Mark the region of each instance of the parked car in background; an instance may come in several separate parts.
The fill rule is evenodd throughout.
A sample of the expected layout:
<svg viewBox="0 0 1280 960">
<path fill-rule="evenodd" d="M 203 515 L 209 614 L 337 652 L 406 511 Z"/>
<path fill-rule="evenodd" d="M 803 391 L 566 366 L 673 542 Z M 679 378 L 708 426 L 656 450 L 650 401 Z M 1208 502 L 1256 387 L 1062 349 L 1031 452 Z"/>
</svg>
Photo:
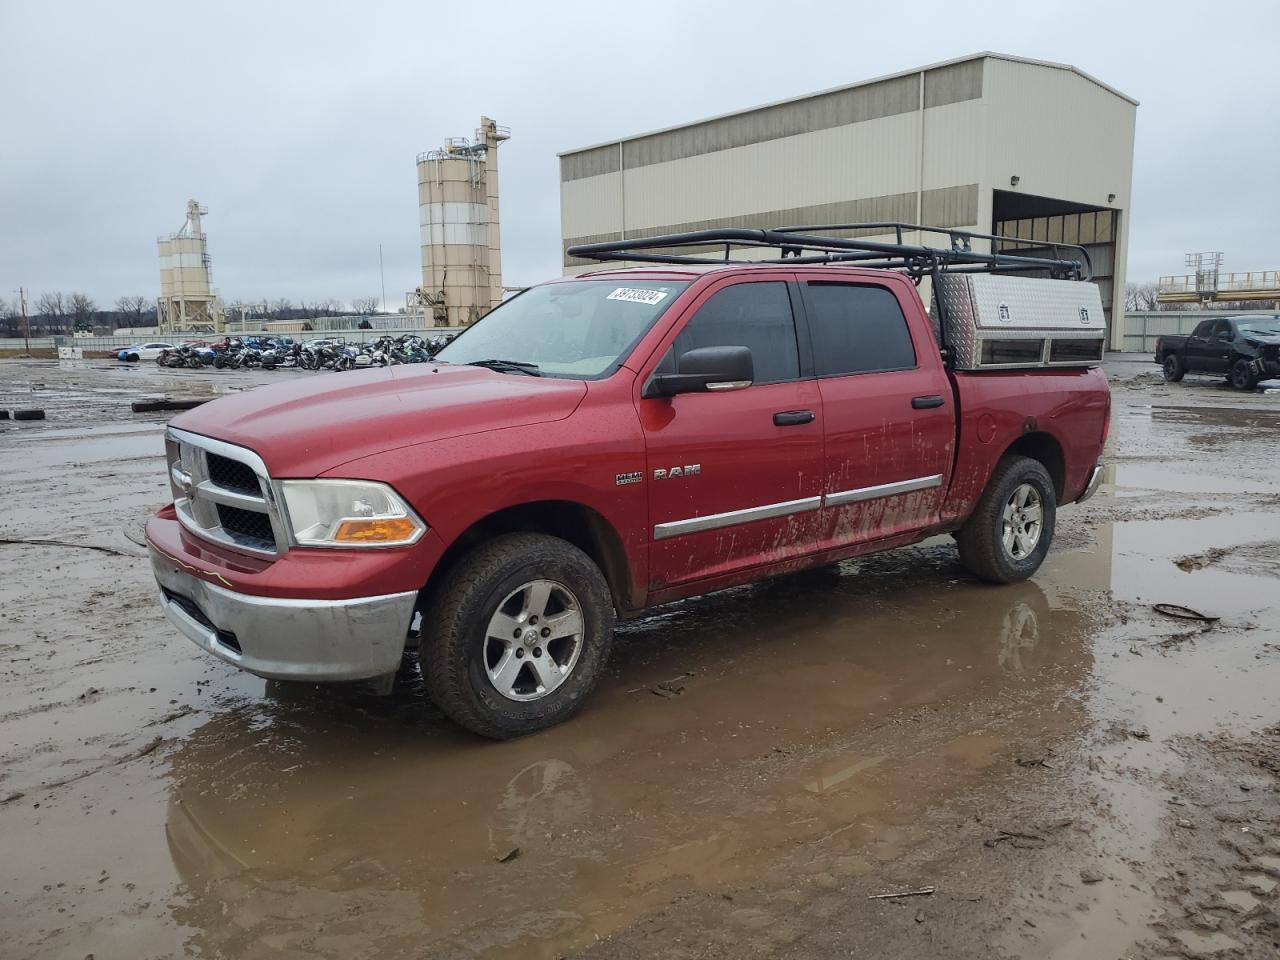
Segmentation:
<svg viewBox="0 0 1280 960">
<path fill-rule="evenodd" d="M 137 344 L 120 350 L 117 356 L 119 360 L 127 362 L 137 362 L 145 360 L 156 360 L 163 351 L 172 351 L 176 349 L 176 345 L 169 342 L 149 341 L 144 343 Z"/>
<path fill-rule="evenodd" d="M 1238 390 L 1252 390 L 1260 381 L 1280 377 L 1280 316 L 1248 315 L 1233 317 L 1213 318 L 1200 321 L 1190 335 L 1165 335 L 1157 338 L 1154 360 L 1162 366 L 1165 381 L 1180 382 L 1186 373 L 1224 376 Z"/>
</svg>

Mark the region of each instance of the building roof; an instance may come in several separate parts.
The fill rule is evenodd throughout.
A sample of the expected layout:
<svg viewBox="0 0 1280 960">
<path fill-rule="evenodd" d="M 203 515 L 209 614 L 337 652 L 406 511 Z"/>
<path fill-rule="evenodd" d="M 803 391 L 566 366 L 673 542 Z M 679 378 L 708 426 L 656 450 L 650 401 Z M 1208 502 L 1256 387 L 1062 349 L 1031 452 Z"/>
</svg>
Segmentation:
<svg viewBox="0 0 1280 960">
<path fill-rule="evenodd" d="M 1137 106 L 1140 102 L 1073 65 L 986 51 L 930 64 L 789 98 L 774 101 L 641 133 L 610 139 L 590 145 L 559 152 L 557 156 L 567 156 L 661 133 L 693 127 L 716 120 L 745 114 L 785 104 L 794 103 L 836 92 L 852 89 L 952 65 L 983 59 L 995 59 L 1072 72 L 1117 97 Z"/>
</svg>

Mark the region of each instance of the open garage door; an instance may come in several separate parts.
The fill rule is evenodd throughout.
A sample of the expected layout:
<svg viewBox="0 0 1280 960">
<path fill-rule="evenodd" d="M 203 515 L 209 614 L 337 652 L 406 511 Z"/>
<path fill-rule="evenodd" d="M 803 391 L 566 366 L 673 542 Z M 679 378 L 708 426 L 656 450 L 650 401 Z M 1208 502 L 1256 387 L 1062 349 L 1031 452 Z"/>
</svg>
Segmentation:
<svg viewBox="0 0 1280 960">
<path fill-rule="evenodd" d="M 1051 198 L 1028 195 L 1009 191 L 995 190 L 993 194 L 993 221 L 991 233 L 1001 237 L 1016 237 L 1028 242 L 1001 241 L 1001 252 L 1018 252 L 1033 256 L 1050 256 L 1049 247 L 1040 245 L 1056 242 L 1084 246 L 1088 252 L 1092 263 L 1093 280 L 1099 285 L 1108 327 L 1112 328 L 1113 285 L 1120 211 L 1113 208 L 1097 207 Z M 1061 256 L 1070 257 L 1071 251 L 1062 251 Z"/>
</svg>

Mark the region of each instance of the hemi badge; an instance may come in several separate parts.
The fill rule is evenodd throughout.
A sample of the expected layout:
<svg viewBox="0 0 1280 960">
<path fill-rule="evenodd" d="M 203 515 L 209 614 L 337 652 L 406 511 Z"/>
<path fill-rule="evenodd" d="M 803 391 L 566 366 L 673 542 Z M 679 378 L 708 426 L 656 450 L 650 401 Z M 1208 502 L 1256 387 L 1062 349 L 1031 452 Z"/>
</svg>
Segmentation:
<svg viewBox="0 0 1280 960">
<path fill-rule="evenodd" d="M 621 473 L 616 475 L 615 481 L 617 486 L 639 483 L 643 480 L 643 471 L 633 471 L 635 472 Z"/>
</svg>

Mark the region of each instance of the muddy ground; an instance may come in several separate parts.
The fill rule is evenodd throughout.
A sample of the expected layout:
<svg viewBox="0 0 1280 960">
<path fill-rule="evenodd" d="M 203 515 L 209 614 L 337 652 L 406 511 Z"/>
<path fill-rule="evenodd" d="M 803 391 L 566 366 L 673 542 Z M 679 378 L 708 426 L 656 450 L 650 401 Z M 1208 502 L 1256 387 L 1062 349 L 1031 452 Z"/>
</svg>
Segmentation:
<svg viewBox="0 0 1280 960">
<path fill-rule="evenodd" d="M 112 550 L 0 542 L 0 954 L 6 958 L 315 957 L 835 957 L 1275 958 L 1280 947 L 1280 395 L 1234 393 L 1206 380 L 1166 386 L 1134 364 L 1115 366 L 1115 414 L 1106 484 L 1091 504 L 1061 510 L 1056 547 L 1034 581 L 1002 588 L 975 584 L 959 569 L 950 539 L 672 606 L 621 628 L 613 670 L 592 701 L 570 724 L 518 742 L 487 744 L 454 729 L 428 704 L 410 663 L 390 699 L 353 688 L 297 688 L 255 680 L 201 654 L 162 620 L 139 540 L 142 517 L 167 499 L 160 440 L 163 414 L 132 415 L 129 400 L 154 392 L 201 394 L 299 374 L 205 373 L 117 365 L 0 362 L 0 407 L 44 405 L 48 421 L 0 424 L 1 539 L 49 539 Z M 1207 623 L 1168 618 L 1151 607 L 1171 601 L 1221 619 Z"/>
</svg>

